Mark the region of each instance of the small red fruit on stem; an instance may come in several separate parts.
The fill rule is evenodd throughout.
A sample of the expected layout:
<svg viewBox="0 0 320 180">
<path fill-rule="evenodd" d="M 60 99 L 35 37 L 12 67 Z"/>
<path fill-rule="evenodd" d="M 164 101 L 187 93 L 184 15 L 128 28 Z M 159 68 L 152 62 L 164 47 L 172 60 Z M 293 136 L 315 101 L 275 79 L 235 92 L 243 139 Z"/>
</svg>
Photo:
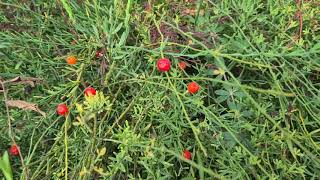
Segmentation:
<svg viewBox="0 0 320 180">
<path fill-rule="evenodd" d="M 19 147 L 15 144 L 13 144 L 10 148 L 9 153 L 14 156 L 18 156 L 19 154 Z"/>
<path fill-rule="evenodd" d="M 193 82 L 191 82 L 189 83 L 187 88 L 189 93 L 194 94 L 198 92 L 200 88 L 201 87 L 197 84 L 199 83 Z"/>
<path fill-rule="evenodd" d="M 92 87 L 87 87 L 84 92 L 85 94 L 85 96 L 92 96 L 96 95 L 96 89 Z"/>
<path fill-rule="evenodd" d="M 66 62 L 70 65 L 73 65 L 77 63 L 77 58 L 74 56 L 69 56 L 66 58 Z"/>
<path fill-rule="evenodd" d="M 183 153 L 183 155 L 186 159 L 190 160 L 192 155 L 190 151 L 189 150 L 185 150 Z"/>
<path fill-rule="evenodd" d="M 186 68 L 188 64 L 186 62 L 182 61 L 181 62 L 180 61 L 178 65 L 180 69 L 180 70 L 184 71 Z"/>
<path fill-rule="evenodd" d="M 104 54 L 102 50 L 98 50 L 97 52 L 96 50 L 96 58 L 100 58 L 104 56 Z"/>
<path fill-rule="evenodd" d="M 59 104 L 56 109 L 57 114 L 63 116 L 65 116 L 68 112 L 68 106 L 67 108 L 66 104 Z"/>
<path fill-rule="evenodd" d="M 157 66 L 158 70 L 162 72 L 166 72 L 170 70 L 171 64 L 169 59 L 165 58 L 162 58 L 157 61 Z"/>
</svg>

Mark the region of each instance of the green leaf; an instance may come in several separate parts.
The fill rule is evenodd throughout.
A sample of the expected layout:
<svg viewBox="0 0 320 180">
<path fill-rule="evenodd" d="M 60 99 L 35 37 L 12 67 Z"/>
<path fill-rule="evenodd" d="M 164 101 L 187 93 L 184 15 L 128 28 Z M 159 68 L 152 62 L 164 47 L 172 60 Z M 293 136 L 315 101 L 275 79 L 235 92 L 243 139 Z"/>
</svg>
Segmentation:
<svg viewBox="0 0 320 180">
<path fill-rule="evenodd" d="M 112 34 L 116 34 L 122 27 L 123 23 L 121 23 L 113 30 Z"/>
<path fill-rule="evenodd" d="M 1 43 L 0 44 L 0 49 L 7 48 L 11 47 L 12 44 L 11 43 L 3 42 Z"/>
<path fill-rule="evenodd" d="M 109 25 L 108 18 L 105 18 L 103 22 L 103 29 L 105 33 L 109 33 L 110 29 L 109 31 Z"/>
<path fill-rule="evenodd" d="M 237 91 L 237 92 L 234 93 L 234 96 L 241 98 L 246 96 L 246 94 L 242 92 Z"/>
<path fill-rule="evenodd" d="M 63 7 L 67 12 L 68 15 L 70 20 L 73 22 L 75 22 L 75 21 L 72 9 L 71 8 L 71 7 L 66 0 L 61 0 Z"/>
<path fill-rule="evenodd" d="M 320 52 L 320 43 L 319 43 L 317 44 L 316 44 L 312 47 L 310 51 L 313 52 Z"/>
<path fill-rule="evenodd" d="M 102 156 L 105 155 L 106 151 L 106 148 L 104 147 L 98 151 L 98 156 Z"/>
<path fill-rule="evenodd" d="M 118 45 L 119 47 L 125 44 L 126 40 L 128 35 L 126 31 L 122 33 L 120 40 Z"/>
<path fill-rule="evenodd" d="M 260 159 L 256 156 L 252 155 L 251 157 L 250 155 L 249 162 L 251 165 L 255 165 L 260 164 L 261 160 L 258 160 Z"/>
<path fill-rule="evenodd" d="M 215 92 L 217 95 L 224 96 L 229 96 L 229 92 L 221 89 L 220 90 L 216 90 Z"/>
<path fill-rule="evenodd" d="M 92 28 L 94 32 L 94 34 L 98 40 L 100 38 L 98 30 L 96 26 L 92 25 Z"/>
<path fill-rule="evenodd" d="M 13 180 L 13 176 L 11 167 L 10 165 L 9 156 L 7 152 L 6 150 L 0 160 L 0 168 L 2 172 L 7 180 Z"/>
<path fill-rule="evenodd" d="M 222 132 L 223 142 L 223 143 L 226 147 L 231 149 L 232 148 L 236 145 L 236 142 L 234 138 L 231 134 L 232 133 L 226 132 Z"/>
<path fill-rule="evenodd" d="M 219 103 L 220 103 L 228 99 L 228 96 L 220 96 L 215 100 Z"/>
</svg>

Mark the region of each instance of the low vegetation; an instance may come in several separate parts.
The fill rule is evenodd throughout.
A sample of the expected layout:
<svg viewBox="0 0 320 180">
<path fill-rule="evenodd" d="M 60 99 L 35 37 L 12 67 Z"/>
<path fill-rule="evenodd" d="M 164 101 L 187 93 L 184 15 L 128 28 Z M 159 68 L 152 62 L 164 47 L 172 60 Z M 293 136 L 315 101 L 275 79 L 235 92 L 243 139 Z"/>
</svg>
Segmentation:
<svg viewBox="0 0 320 180">
<path fill-rule="evenodd" d="M 320 42 L 320 6 L 317 0 L 298 0 L 294 1 L 276 0 L 158 0 L 135 1 L 127 0 L 101 1 L 97 0 L 47 1 L 8 0 L 0 2 L 0 96 L 2 100 L 0 104 L 0 177 L 11 179 L 221 179 L 314 179 L 320 176 Z"/>
</svg>

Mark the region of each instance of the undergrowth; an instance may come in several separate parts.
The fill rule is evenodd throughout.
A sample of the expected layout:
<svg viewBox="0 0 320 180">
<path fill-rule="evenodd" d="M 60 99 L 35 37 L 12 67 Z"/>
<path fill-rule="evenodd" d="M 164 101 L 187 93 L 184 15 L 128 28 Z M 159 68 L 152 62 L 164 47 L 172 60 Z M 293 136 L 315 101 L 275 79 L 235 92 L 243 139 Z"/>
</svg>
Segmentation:
<svg viewBox="0 0 320 180">
<path fill-rule="evenodd" d="M 320 176 L 320 149 L 319 145 L 320 103 L 319 77 L 320 69 L 320 6 L 316 0 L 287 1 L 283 0 L 220 0 L 187 0 L 135 1 L 131 0 L 97 1 L 18 1 L 0 1 L 0 38 L 0 82 L 17 77 L 32 77 L 43 79 L 34 85 L 19 83 L 0 86 L 0 95 L 3 101 L 0 105 L 0 155 L 4 154 L 15 141 L 20 147 L 20 157 L 9 157 L 14 179 L 217 179 L 315 179 Z M 22 109 L 6 108 L 4 101 L 15 99 L 35 103 L 46 115 Z M 171 59 L 172 67 L 169 72 L 162 73 L 157 70 L 156 61 L 163 57 Z M 59 103 L 67 103 L 70 112 L 65 118 L 56 115 L 55 108 Z M 193 95 L 187 92 L 187 83 L 196 81 L 201 87 L 199 92 Z M 89 86 L 95 87 L 99 93 L 93 97 L 83 97 L 83 90 Z M 64 59 L 70 55 L 74 55 L 79 59 L 76 65 L 68 65 Z M 187 149 L 193 154 L 191 160 L 184 159 L 182 152 Z M 188 64 L 184 72 L 177 66 L 182 60 Z M 97 51 L 103 52 L 103 57 L 95 57 Z"/>
</svg>

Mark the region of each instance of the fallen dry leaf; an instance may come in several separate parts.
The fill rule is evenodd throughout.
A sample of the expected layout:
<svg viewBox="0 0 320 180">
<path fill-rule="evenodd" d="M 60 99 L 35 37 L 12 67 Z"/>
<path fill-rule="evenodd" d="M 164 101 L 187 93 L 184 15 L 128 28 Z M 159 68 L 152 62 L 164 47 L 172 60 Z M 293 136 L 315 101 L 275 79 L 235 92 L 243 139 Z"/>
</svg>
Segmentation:
<svg viewBox="0 0 320 180">
<path fill-rule="evenodd" d="M 8 107 L 15 107 L 26 110 L 31 110 L 39 113 L 44 116 L 46 116 L 46 113 L 40 110 L 36 104 L 27 102 L 26 101 L 18 100 L 9 100 L 5 101 L 5 102 Z"/>
<path fill-rule="evenodd" d="M 12 79 L 5 81 L 3 81 L 3 83 L 7 83 L 20 84 L 28 84 L 32 87 L 35 87 L 35 83 L 38 83 L 43 81 L 43 79 L 30 77 L 23 77 L 17 76 L 19 77 L 16 77 Z"/>
<path fill-rule="evenodd" d="M 197 10 L 195 9 L 190 9 L 186 8 L 188 9 L 184 9 L 182 13 L 186 15 L 188 15 L 195 16 L 197 12 Z M 200 10 L 199 13 L 200 16 L 203 16 L 204 14 L 204 10 Z"/>
</svg>

